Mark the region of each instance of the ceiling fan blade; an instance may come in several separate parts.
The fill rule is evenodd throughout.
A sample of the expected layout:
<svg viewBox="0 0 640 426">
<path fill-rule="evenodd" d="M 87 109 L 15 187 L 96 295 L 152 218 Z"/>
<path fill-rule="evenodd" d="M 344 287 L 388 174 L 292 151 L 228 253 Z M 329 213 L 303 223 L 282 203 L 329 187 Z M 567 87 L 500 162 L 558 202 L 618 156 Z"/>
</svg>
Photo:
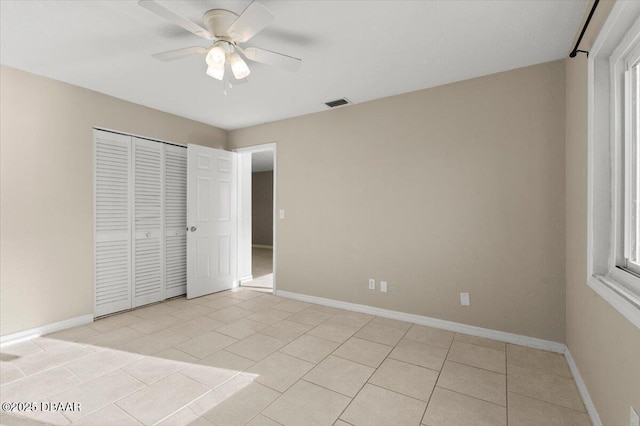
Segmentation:
<svg viewBox="0 0 640 426">
<path fill-rule="evenodd" d="M 301 59 L 278 53 L 258 48 L 250 47 L 241 51 L 247 59 L 284 69 L 288 71 L 298 71 L 301 65 L 302 61 Z"/>
<path fill-rule="evenodd" d="M 204 55 L 208 52 L 208 48 L 198 47 L 190 47 L 174 50 L 158 53 L 151 55 L 156 59 L 166 62 L 184 58 L 189 56 L 200 55 Z"/>
<path fill-rule="evenodd" d="M 216 38 L 207 31 L 207 30 L 187 19 L 178 15 L 161 5 L 152 0 L 139 0 L 138 4 L 146 9 L 171 22 L 200 37 L 210 40 Z"/>
<path fill-rule="evenodd" d="M 275 20 L 275 16 L 263 5 L 254 1 L 243 12 L 228 28 L 228 34 L 237 42 L 246 42 L 272 22 Z"/>
</svg>

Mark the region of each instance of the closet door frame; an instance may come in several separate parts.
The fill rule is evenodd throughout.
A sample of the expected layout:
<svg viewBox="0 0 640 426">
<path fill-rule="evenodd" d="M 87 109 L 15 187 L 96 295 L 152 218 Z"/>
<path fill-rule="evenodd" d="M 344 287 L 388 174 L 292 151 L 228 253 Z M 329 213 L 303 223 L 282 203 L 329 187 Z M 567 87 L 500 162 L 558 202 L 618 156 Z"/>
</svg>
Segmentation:
<svg viewBox="0 0 640 426">
<path fill-rule="evenodd" d="M 164 162 L 165 166 L 164 171 L 164 233 L 164 266 L 165 298 L 170 298 L 185 294 L 187 289 L 187 191 L 187 149 L 166 144 L 164 147 L 165 153 Z M 169 214 L 170 202 L 175 200 L 169 193 L 170 189 L 167 178 L 170 173 L 169 169 L 174 161 L 171 158 L 176 154 L 184 159 L 184 192 L 183 196 L 184 212 L 183 211 L 184 220 L 182 224 L 178 225 L 173 225 L 171 220 L 174 214 Z M 184 252 L 184 284 L 179 287 L 175 286 L 169 288 L 170 281 L 175 272 L 175 266 L 170 251 L 174 252 L 182 248 Z M 177 244 L 172 241 L 179 240 Z"/>
<path fill-rule="evenodd" d="M 165 149 L 167 145 L 187 150 L 187 145 L 123 132 L 116 130 L 94 126 L 92 130 L 93 142 L 93 291 L 94 318 L 128 310 L 135 307 L 134 257 L 135 239 L 134 213 L 135 193 L 135 163 L 134 142 L 135 138 L 157 143 L 163 144 L 162 155 L 162 176 L 161 229 L 160 247 L 161 254 L 162 300 L 166 300 L 167 295 L 166 284 L 165 258 L 166 254 L 165 205 L 164 206 L 166 184 L 165 179 Z M 128 263 L 129 283 L 128 306 L 118 306 L 117 310 L 102 312 L 98 310 L 97 297 L 97 245 L 98 241 L 97 220 L 98 209 L 97 202 L 98 195 L 97 190 L 97 184 L 98 138 L 99 132 L 106 132 L 112 134 L 115 139 L 128 140 L 128 213 L 129 233 L 128 248 L 129 256 Z M 187 259 L 185 257 L 185 266 Z M 147 303 L 155 303 L 151 301 Z"/>
</svg>

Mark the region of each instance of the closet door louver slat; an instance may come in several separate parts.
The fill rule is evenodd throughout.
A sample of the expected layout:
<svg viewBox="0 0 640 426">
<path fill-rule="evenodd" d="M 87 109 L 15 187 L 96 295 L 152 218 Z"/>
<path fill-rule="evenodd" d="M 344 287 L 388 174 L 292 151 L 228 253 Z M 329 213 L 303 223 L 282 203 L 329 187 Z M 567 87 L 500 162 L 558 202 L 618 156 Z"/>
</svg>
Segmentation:
<svg viewBox="0 0 640 426">
<path fill-rule="evenodd" d="M 164 273 L 163 236 L 163 214 L 164 196 L 163 192 L 164 174 L 164 144 L 141 139 L 133 138 L 134 170 L 134 186 L 133 221 L 134 230 L 133 251 L 133 303 L 134 307 L 163 300 L 165 298 Z"/>
<path fill-rule="evenodd" d="M 179 147 L 165 145 L 165 200 L 164 204 L 165 222 L 165 281 L 167 298 L 185 294 L 186 290 L 187 236 L 186 238 L 187 213 L 187 150 Z"/>
<path fill-rule="evenodd" d="M 130 137 L 96 130 L 94 134 L 96 159 L 95 166 L 95 304 L 94 314 L 99 316 L 131 308 L 131 252 L 130 201 L 129 181 L 131 162 L 131 152 Z"/>
</svg>

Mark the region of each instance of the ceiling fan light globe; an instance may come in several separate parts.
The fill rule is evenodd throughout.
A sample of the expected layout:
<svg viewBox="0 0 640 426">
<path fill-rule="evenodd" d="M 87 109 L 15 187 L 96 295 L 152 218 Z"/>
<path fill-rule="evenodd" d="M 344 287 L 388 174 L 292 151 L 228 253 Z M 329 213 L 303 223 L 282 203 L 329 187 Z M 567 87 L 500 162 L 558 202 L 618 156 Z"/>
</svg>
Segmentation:
<svg viewBox="0 0 640 426">
<path fill-rule="evenodd" d="M 235 54 L 231 54 L 230 61 L 232 72 L 235 78 L 239 80 L 247 77 L 251 72 L 245 61 L 242 60 L 239 55 Z"/>
<path fill-rule="evenodd" d="M 206 61 L 209 66 L 215 66 L 219 67 L 225 64 L 226 51 L 220 46 L 216 46 L 209 50 L 206 56 Z"/>
<path fill-rule="evenodd" d="M 224 66 L 220 67 L 210 65 L 207 70 L 206 74 L 215 79 L 222 81 L 224 76 Z"/>
</svg>

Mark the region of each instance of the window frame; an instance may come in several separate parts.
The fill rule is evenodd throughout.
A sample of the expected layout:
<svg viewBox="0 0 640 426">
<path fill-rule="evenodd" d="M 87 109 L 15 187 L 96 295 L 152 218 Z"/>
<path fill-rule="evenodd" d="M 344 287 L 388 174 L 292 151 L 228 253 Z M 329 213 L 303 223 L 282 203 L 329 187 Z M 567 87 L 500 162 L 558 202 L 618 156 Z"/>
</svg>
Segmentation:
<svg viewBox="0 0 640 426">
<path fill-rule="evenodd" d="M 637 110 L 640 108 L 640 40 L 635 40 L 635 44 L 629 49 L 629 53 L 622 58 L 622 64 L 624 68 L 624 113 L 624 204 L 624 245 L 621 257 L 621 267 L 635 275 L 640 276 L 640 262 L 634 262 L 631 258 L 633 245 L 635 245 L 636 259 L 639 259 L 640 241 L 632 240 L 633 230 L 640 237 L 638 231 L 639 223 L 637 211 L 634 226 L 632 214 L 634 195 L 635 186 L 634 181 L 640 173 L 640 162 L 637 157 L 640 146 L 639 140 L 640 136 Z M 633 105 L 633 97 L 635 97 L 635 105 Z M 639 203 L 638 198 L 634 202 Z M 636 117 L 634 122 L 634 112 Z M 633 80 L 635 77 L 635 85 Z"/>
<path fill-rule="evenodd" d="M 640 275 L 626 268 L 630 239 L 630 224 L 628 220 L 630 188 L 626 170 L 630 170 L 629 155 L 625 151 L 629 146 L 626 139 L 629 133 L 628 99 L 625 95 L 625 84 L 627 61 L 640 57 L 640 2 L 616 2 L 589 54 L 588 63 L 588 201 L 587 284 L 636 326 L 640 329 Z"/>
</svg>

